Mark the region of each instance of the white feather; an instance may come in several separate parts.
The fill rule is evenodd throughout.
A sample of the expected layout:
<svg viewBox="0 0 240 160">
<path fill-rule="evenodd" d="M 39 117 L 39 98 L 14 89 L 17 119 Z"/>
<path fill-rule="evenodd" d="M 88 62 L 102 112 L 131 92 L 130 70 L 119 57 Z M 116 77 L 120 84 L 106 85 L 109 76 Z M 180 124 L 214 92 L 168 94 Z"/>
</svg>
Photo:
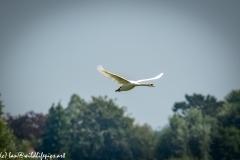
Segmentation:
<svg viewBox="0 0 240 160">
<path fill-rule="evenodd" d="M 115 74 L 109 72 L 104 69 L 103 68 L 100 64 L 97 68 L 99 72 L 103 74 L 114 81 L 120 84 L 122 84 L 122 86 L 117 90 L 115 91 L 127 91 L 135 87 L 136 86 L 145 86 L 154 87 L 154 85 L 152 84 L 141 84 L 140 82 L 148 81 L 153 80 L 159 79 L 163 74 L 164 73 L 162 73 L 155 77 L 149 79 L 145 79 L 136 81 L 131 81 L 124 78 Z"/>
</svg>

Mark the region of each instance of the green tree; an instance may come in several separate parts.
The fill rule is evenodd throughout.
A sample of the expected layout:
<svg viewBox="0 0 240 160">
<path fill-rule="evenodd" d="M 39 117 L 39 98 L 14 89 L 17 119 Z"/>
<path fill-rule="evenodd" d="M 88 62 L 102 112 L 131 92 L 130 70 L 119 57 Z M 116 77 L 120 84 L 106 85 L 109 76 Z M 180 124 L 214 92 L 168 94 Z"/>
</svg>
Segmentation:
<svg viewBox="0 0 240 160">
<path fill-rule="evenodd" d="M 213 135 L 213 142 L 211 146 L 211 154 L 214 159 L 219 160 L 225 160 L 230 159 L 235 160 L 239 159 L 240 155 L 240 100 L 240 90 L 234 90 L 228 94 L 225 99 L 226 101 L 217 116 L 218 122 L 218 126 L 217 133 Z"/>
<path fill-rule="evenodd" d="M 9 128 L 8 128 L 7 124 L 3 117 L 1 115 L 0 120 L 0 152 L 3 152 L 4 150 L 7 151 L 11 151 L 15 150 L 14 147 L 15 149 L 15 144 L 13 140 L 14 140 L 14 135 L 13 137 L 12 130 Z"/>
<path fill-rule="evenodd" d="M 238 129 L 240 129 L 240 103 L 226 103 L 219 114 L 218 115 L 217 117 L 219 122 L 219 125 L 225 127 L 235 126 Z"/>
<path fill-rule="evenodd" d="M 204 96 L 200 94 L 194 94 L 191 96 L 186 94 L 185 97 L 187 101 L 188 102 L 176 102 L 173 107 L 172 109 L 176 114 L 179 109 L 184 114 L 186 114 L 191 107 L 196 108 L 202 110 L 202 113 L 205 115 L 215 116 L 218 112 L 222 106 L 223 104 L 223 102 L 221 101 L 217 101 L 217 99 L 213 96 L 210 95 Z"/>
<path fill-rule="evenodd" d="M 132 153 L 133 157 L 133 159 L 138 160 L 136 159 L 143 160 L 153 160 L 155 159 L 155 155 L 154 153 L 157 143 L 157 137 L 155 133 L 150 130 L 149 126 L 146 125 L 142 126 L 136 125 L 130 130 L 128 143 L 130 144 L 130 149 Z"/>
<path fill-rule="evenodd" d="M 213 158 L 213 159 L 218 160 L 230 160 L 228 159 L 234 160 L 238 160 L 240 156 L 240 130 L 233 126 L 229 127 L 219 127 L 218 129 L 218 133 L 215 135 L 213 143 L 211 147 L 212 149 L 211 154 Z"/>
<path fill-rule="evenodd" d="M 194 108 L 190 108 L 186 115 L 184 116 L 177 114 L 173 115 L 169 120 L 170 122 L 170 126 L 164 130 L 160 136 L 158 144 L 156 149 L 157 153 L 157 156 L 159 159 L 178 158 L 180 159 L 185 157 L 186 158 L 194 159 L 209 160 L 210 145 L 212 140 L 211 135 L 212 130 L 216 127 L 216 119 L 209 116 L 204 116 L 201 110 Z"/>
<path fill-rule="evenodd" d="M 177 147 L 178 149 L 178 146 L 173 145 L 174 135 L 174 133 L 172 129 L 168 126 L 166 127 L 160 131 L 157 145 L 155 149 L 155 154 L 158 159 L 160 159 L 164 160 L 169 158 L 173 156 L 177 156 L 175 152 L 175 148 Z"/>
<path fill-rule="evenodd" d="M 192 109 L 186 117 L 187 124 L 189 133 L 188 132 L 190 139 L 189 137 L 188 143 L 189 149 L 190 151 L 193 156 L 198 158 L 199 159 L 206 160 L 210 159 L 209 153 L 210 151 L 210 147 L 212 140 L 211 136 L 212 132 L 216 129 L 217 121 L 215 118 L 208 116 L 204 116 L 201 111 L 196 109 Z"/>
<path fill-rule="evenodd" d="M 227 127 L 234 126 L 240 130 L 240 90 L 234 90 L 228 94 L 225 98 L 226 102 L 220 113 L 218 115 L 218 119 L 221 125 L 225 127 Z"/>
<path fill-rule="evenodd" d="M 102 147 L 103 139 L 102 133 L 100 131 L 100 127 L 97 123 L 94 116 L 94 112 L 91 112 L 89 107 L 86 102 L 77 95 L 76 94 L 72 96 L 68 106 L 65 112 L 68 116 L 68 121 L 71 122 L 71 140 L 70 144 L 71 148 L 70 154 L 72 159 L 93 159 L 98 157 L 99 155 L 99 149 Z"/>
<path fill-rule="evenodd" d="M 132 155 L 131 151 L 129 149 L 129 144 L 127 140 L 127 137 L 129 130 L 133 125 L 133 119 L 132 119 L 128 117 L 124 116 L 124 109 L 117 106 L 112 99 L 108 100 L 107 101 L 107 97 L 103 98 L 104 97 L 92 97 L 92 102 L 90 102 L 88 106 L 89 110 L 88 115 L 92 117 L 96 122 L 99 127 L 101 134 L 102 132 L 103 140 L 103 146 L 100 151 L 102 154 L 102 158 L 105 159 L 124 159 L 128 158 L 131 159 Z"/>
<path fill-rule="evenodd" d="M 68 143 L 70 139 L 69 130 L 70 129 L 69 126 L 66 115 L 63 108 L 60 103 L 55 107 L 54 105 L 51 107 L 47 116 L 44 133 L 42 137 L 42 150 L 44 153 L 57 154 L 63 154 L 63 153 L 67 154 L 68 148 Z"/>
<path fill-rule="evenodd" d="M 4 115 L 3 114 L 3 108 L 4 106 L 2 101 L 1 100 L 0 98 L 0 116 Z M 0 93 L 0 97 L 1 99 L 1 95 Z"/>
<path fill-rule="evenodd" d="M 88 103 L 87 103 L 77 95 L 73 95 L 65 112 L 68 116 L 71 127 L 71 140 L 70 144 L 71 148 L 70 152 L 72 159 L 101 160 L 132 160 L 153 159 L 154 154 L 153 153 L 155 146 L 156 141 L 156 137 L 153 132 L 150 131 L 148 127 L 144 126 L 135 126 L 133 123 L 134 119 L 124 115 L 125 109 L 117 106 L 113 100 L 106 97 L 92 97 L 92 100 Z"/>
<path fill-rule="evenodd" d="M 225 100 L 229 103 L 240 103 L 240 90 L 234 90 L 230 92 L 225 98 Z"/>
<path fill-rule="evenodd" d="M 13 132 L 9 126 L 8 126 L 6 121 L 4 117 L 3 116 L 2 107 L 3 109 L 3 104 L 1 100 L 0 101 L 0 137 L 0 153 L 5 154 L 5 152 L 7 153 L 11 152 L 13 154 L 17 154 L 17 152 L 23 152 L 26 154 L 28 151 L 29 153 L 29 143 L 26 141 L 17 139 L 13 134 Z M 20 158 L 11 158 L 8 156 L 7 156 L 3 158 L 7 160 L 18 159 L 22 159 Z M 25 159 L 27 159 L 26 157 Z"/>
</svg>

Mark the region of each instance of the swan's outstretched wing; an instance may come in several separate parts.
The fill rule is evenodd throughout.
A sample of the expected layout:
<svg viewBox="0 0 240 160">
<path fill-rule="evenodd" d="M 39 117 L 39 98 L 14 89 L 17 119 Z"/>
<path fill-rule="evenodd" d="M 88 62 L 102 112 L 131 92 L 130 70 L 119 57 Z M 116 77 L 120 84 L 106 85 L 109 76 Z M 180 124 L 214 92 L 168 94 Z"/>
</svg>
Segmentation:
<svg viewBox="0 0 240 160">
<path fill-rule="evenodd" d="M 160 74 L 157 76 L 153 78 L 140 80 L 136 81 L 137 83 L 151 80 L 159 79 L 163 74 L 162 72 L 161 74 Z"/>
<path fill-rule="evenodd" d="M 103 68 L 100 64 L 97 68 L 99 72 L 103 74 L 114 81 L 120 84 L 129 83 L 129 81 L 124 78 L 117 75 L 109 72 L 103 69 Z"/>
</svg>

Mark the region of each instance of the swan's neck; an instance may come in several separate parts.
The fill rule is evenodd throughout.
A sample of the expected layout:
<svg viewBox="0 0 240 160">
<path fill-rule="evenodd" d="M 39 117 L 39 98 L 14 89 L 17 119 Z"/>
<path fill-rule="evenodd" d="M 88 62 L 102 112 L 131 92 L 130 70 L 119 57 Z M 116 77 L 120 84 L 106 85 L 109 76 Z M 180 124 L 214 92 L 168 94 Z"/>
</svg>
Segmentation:
<svg viewBox="0 0 240 160">
<path fill-rule="evenodd" d="M 138 86 L 152 86 L 149 84 L 138 84 Z"/>
</svg>

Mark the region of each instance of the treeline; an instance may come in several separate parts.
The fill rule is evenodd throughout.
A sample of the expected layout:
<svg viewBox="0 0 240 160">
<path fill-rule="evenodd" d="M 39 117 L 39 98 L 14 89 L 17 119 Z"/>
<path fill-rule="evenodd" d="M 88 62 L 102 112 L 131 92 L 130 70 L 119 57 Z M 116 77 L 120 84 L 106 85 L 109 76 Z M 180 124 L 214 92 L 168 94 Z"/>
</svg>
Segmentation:
<svg viewBox="0 0 240 160">
<path fill-rule="evenodd" d="M 191 96 L 187 95 L 185 97 L 187 102 L 181 102 L 175 103 L 173 107 L 174 115 L 169 120 L 169 126 L 162 130 L 159 137 L 156 152 L 158 159 L 185 160 L 240 160 L 240 90 L 235 91 L 227 95 L 224 101 L 217 101 L 215 97 L 209 95 L 205 97 L 199 94 L 195 94 Z"/>
<path fill-rule="evenodd" d="M 186 102 L 176 102 L 172 109 L 174 113 L 169 119 L 169 124 L 160 131 L 154 131 L 147 125 L 138 125 L 134 124 L 134 119 L 126 115 L 125 108 L 120 108 L 115 101 L 106 97 L 92 97 L 91 101 L 87 102 L 75 94 L 73 94 L 67 107 L 63 107 L 60 103 L 53 104 L 46 115 L 32 112 L 13 117 L 9 114 L 4 118 L 2 111 L 2 101 L 0 104 L 1 117 L 0 122 L 0 152 L 15 152 L 20 151 L 28 153 L 31 147 L 33 151 L 54 154 L 61 154 L 65 153 L 65 159 L 92 160 L 190 160 L 238 160 L 240 156 L 240 90 L 234 90 L 227 95 L 223 101 L 218 101 L 215 97 L 210 95 L 204 96 L 200 94 L 186 95 Z"/>
<path fill-rule="evenodd" d="M 0 159 L 8 160 L 13 159 L 18 159 L 16 156 L 16 158 L 14 157 L 15 153 L 19 152 L 19 151 L 27 153 L 29 150 L 30 144 L 28 141 L 19 139 L 15 136 L 14 135 L 12 130 L 8 125 L 5 118 L 4 117 L 2 109 L 4 108 L 3 103 L 0 99 Z M 10 154 L 10 157 L 9 156 L 9 152 L 13 154 Z"/>
</svg>

